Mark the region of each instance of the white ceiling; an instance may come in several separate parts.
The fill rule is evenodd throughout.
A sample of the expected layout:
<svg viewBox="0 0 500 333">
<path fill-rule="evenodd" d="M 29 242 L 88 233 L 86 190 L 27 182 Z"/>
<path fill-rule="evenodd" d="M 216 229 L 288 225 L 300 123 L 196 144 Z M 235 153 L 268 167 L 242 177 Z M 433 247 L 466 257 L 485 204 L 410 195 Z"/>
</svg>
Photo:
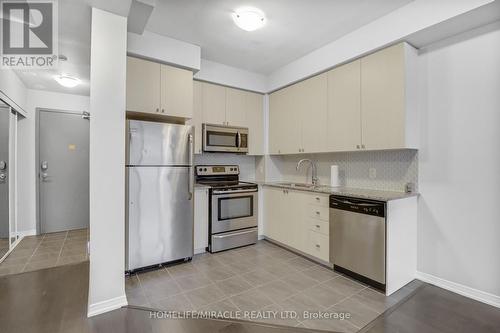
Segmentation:
<svg viewBox="0 0 500 333">
<path fill-rule="evenodd" d="M 202 58 L 259 73 L 267 74 L 288 63 L 408 3 L 413 0 L 255 0 L 248 1 L 233 0 L 156 0 L 156 4 L 145 30 L 200 45 L 202 49 Z M 122 15 L 127 15 L 132 0 L 59 0 L 59 53 L 66 56 L 68 60 L 60 63 L 59 69 L 51 71 L 44 70 L 18 71 L 18 75 L 28 88 L 84 95 L 89 95 L 90 87 L 90 47 L 91 7 L 93 6 Z M 246 32 L 236 27 L 231 18 L 231 12 L 242 6 L 254 6 L 265 12 L 267 19 L 267 25 L 255 32 Z M 64 88 L 53 80 L 53 76 L 62 72 L 82 79 L 82 84 L 74 88 Z"/>
<path fill-rule="evenodd" d="M 147 25 L 146 30 L 201 46 L 202 58 L 259 73 L 268 74 L 282 66 L 412 1 L 410 0 L 252 0 L 172 0 L 164 1 L 158 0 Z M 266 14 L 267 22 L 266 26 L 254 32 L 247 32 L 240 29 L 233 23 L 231 13 L 236 9 L 243 6 L 252 6 L 260 9 Z"/>
</svg>

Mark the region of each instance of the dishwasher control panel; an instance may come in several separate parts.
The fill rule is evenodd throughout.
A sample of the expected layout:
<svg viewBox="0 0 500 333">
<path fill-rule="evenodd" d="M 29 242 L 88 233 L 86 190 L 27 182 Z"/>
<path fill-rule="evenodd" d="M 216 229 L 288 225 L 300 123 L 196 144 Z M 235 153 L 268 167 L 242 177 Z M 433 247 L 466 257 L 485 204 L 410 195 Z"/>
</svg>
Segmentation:
<svg viewBox="0 0 500 333">
<path fill-rule="evenodd" d="M 335 195 L 330 195 L 330 208 L 343 210 L 369 215 L 381 217 L 385 217 L 386 206 L 385 202 L 378 201 L 366 199 L 361 199 L 343 196 Z"/>
</svg>

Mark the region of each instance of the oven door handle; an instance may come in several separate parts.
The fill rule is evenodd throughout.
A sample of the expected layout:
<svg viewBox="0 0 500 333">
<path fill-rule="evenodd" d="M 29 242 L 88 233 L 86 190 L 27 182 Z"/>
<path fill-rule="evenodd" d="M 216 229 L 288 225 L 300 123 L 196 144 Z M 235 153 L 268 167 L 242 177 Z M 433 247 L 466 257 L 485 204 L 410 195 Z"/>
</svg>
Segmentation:
<svg viewBox="0 0 500 333">
<path fill-rule="evenodd" d="M 214 190 L 212 193 L 215 195 L 235 194 L 242 193 L 258 192 L 258 189 L 249 189 L 245 190 L 238 190 L 222 191 Z"/>
</svg>

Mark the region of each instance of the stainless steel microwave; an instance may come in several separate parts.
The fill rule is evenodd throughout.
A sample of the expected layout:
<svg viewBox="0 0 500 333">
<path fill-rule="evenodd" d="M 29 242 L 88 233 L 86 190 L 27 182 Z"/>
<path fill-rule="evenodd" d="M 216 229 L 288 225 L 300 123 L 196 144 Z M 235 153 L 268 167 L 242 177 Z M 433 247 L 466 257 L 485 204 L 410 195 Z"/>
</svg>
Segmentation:
<svg viewBox="0 0 500 333">
<path fill-rule="evenodd" d="M 248 128 L 238 127 L 232 127 L 219 125 L 203 124 L 203 152 L 216 152 L 237 153 L 248 154 Z"/>
</svg>

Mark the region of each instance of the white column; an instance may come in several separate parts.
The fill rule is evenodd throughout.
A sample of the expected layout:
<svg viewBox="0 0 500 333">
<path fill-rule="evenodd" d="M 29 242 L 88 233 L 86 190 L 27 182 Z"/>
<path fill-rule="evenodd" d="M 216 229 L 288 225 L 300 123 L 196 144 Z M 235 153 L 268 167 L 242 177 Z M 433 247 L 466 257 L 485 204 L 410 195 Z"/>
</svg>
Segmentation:
<svg viewBox="0 0 500 333">
<path fill-rule="evenodd" d="M 127 304 L 124 285 L 125 255 L 125 127 L 126 79 L 126 58 L 127 18 L 94 8 L 92 12 L 91 45 L 90 128 L 90 265 L 88 317 L 116 309 Z"/>
</svg>

